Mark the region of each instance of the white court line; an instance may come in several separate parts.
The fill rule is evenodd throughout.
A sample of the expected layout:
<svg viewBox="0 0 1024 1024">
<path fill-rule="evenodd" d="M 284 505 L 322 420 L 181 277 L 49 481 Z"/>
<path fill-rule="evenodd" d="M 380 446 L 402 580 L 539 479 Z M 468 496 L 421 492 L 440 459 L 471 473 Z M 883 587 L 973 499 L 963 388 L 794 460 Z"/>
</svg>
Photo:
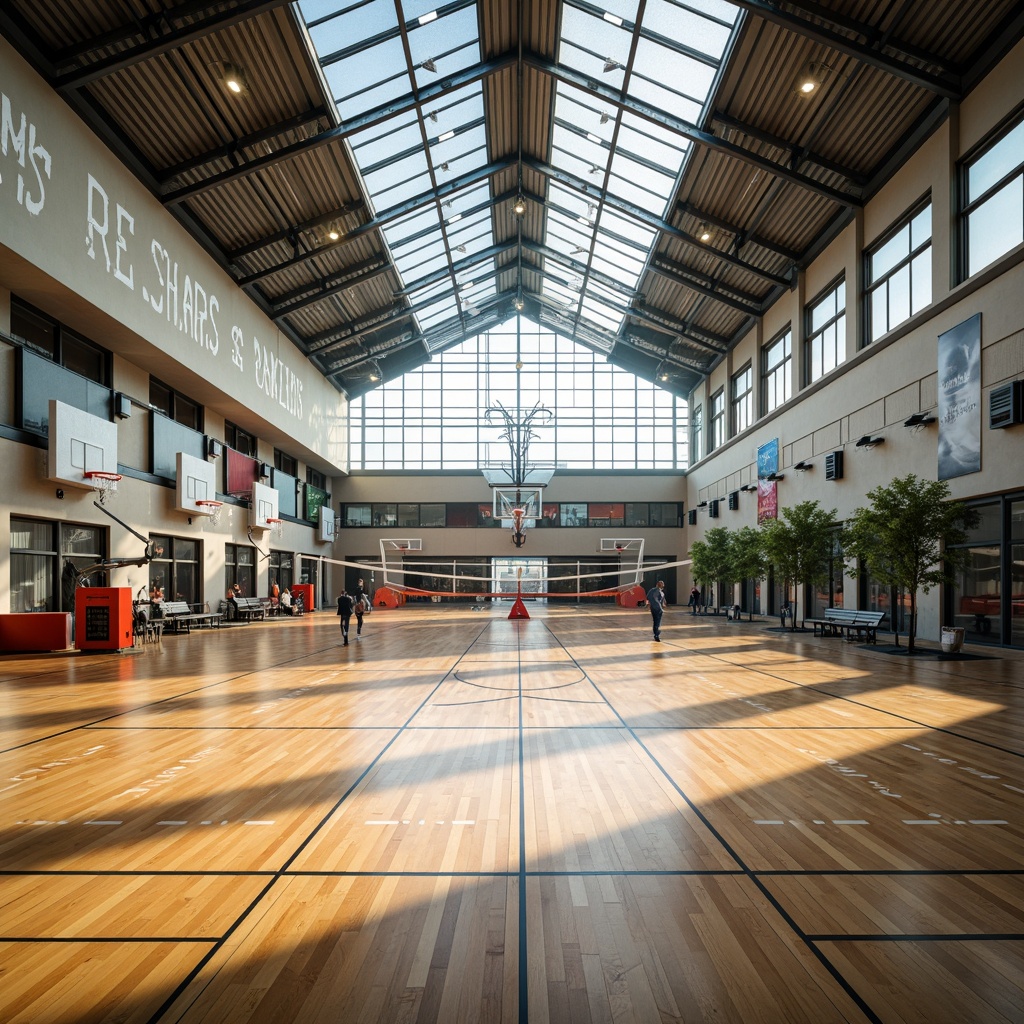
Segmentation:
<svg viewBox="0 0 1024 1024">
<path fill-rule="evenodd" d="M 242 823 L 248 825 L 256 825 L 267 826 L 275 824 L 275 820 L 248 820 Z"/>
<path fill-rule="evenodd" d="M 118 825 L 122 825 L 124 821 L 114 820 L 90 820 L 83 823 L 86 825 L 108 825 L 113 826 Z"/>
</svg>

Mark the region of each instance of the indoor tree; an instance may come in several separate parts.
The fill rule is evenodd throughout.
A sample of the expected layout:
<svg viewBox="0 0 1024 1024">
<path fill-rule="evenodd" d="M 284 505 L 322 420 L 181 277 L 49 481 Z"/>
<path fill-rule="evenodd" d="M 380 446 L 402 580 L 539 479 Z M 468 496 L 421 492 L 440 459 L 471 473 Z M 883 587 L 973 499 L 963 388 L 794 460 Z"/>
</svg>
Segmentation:
<svg viewBox="0 0 1024 1024">
<path fill-rule="evenodd" d="M 692 560 L 691 573 L 697 585 L 702 588 L 730 579 L 732 575 L 731 562 L 731 544 L 730 531 L 724 527 L 716 527 L 707 531 L 703 540 L 694 541 L 690 549 L 690 556 Z M 717 587 L 714 587 L 716 611 L 718 606 Z"/>
<path fill-rule="evenodd" d="M 847 524 L 843 539 L 845 555 L 855 565 L 859 559 L 871 574 L 885 585 L 898 588 L 909 594 L 908 650 L 913 654 L 916 632 L 917 593 L 945 583 L 952 584 L 966 557 L 966 552 L 948 547 L 966 542 L 968 528 L 976 523 L 978 513 L 961 502 L 949 500 L 949 485 L 944 481 L 927 481 L 910 474 L 867 492 L 870 506 L 855 510 Z"/>
<path fill-rule="evenodd" d="M 792 610 L 792 630 L 796 630 L 797 612 L 797 584 L 814 585 L 826 582 L 829 577 L 830 560 L 833 554 L 836 525 L 836 509 L 827 512 L 815 501 L 806 501 L 793 506 L 780 509 L 779 518 L 764 520 L 760 525 L 766 561 L 774 567 L 776 576 L 794 595 L 794 606 Z"/>
<path fill-rule="evenodd" d="M 751 526 L 746 526 L 732 533 L 730 546 L 732 575 L 736 582 L 763 579 L 767 574 L 767 562 L 764 549 L 764 538 L 760 530 Z M 748 616 L 752 622 L 752 603 Z"/>
</svg>

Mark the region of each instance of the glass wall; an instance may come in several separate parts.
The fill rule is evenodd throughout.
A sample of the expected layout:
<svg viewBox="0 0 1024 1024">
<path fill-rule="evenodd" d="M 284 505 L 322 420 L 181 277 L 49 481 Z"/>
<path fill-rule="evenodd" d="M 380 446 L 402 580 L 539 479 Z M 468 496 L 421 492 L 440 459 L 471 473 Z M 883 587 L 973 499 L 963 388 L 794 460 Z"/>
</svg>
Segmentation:
<svg viewBox="0 0 1024 1024">
<path fill-rule="evenodd" d="M 81 570 L 102 561 L 106 544 L 106 530 L 98 527 L 11 517 L 10 608 L 12 612 L 55 611 L 74 611 L 75 570 Z M 87 584 L 91 586 L 109 586 L 109 573 L 97 570 L 88 577 Z"/>
<path fill-rule="evenodd" d="M 190 539 L 167 536 L 152 535 L 151 542 L 155 556 L 149 566 L 151 596 L 158 588 L 162 593 L 163 599 L 169 601 L 185 601 L 191 606 L 200 604 L 202 600 L 199 555 L 199 542 Z"/>
<path fill-rule="evenodd" d="M 236 584 L 239 589 L 235 592 L 245 597 L 257 596 L 255 589 L 255 549 L 250 546 L 234 544 L 225 544 L 225 593 L 235 588 Z"/>
<path fill-rule="evenodd" d="M 452 348 L 423 365 L 351 402 L 351 469 L 384 470 L 474 469 L 507 462 L 509 453 L 499 423 L 486 421 L 483 414 L 498 401 L 509 411 L 530 410 L 539 402 L 555 414 L 550 426 L 538 426 L 529 450 L 532 464 L 579 469 L 679 469 L 687 466 L 689 427 L 686 401 L 609 363 L 604 356 L 525 322 L 520 336 L 513 322 Z"/>
<path fill-rule="evenodd" d="M 967 642 L 998 643 L 1002 641 L 1002 596 L 1003 502 L 996 501 L 974 506 L 980 518 L 978 525 L 968 532 L 966 567 L 958 572 L 952 594 L 952 607 L 947 618 L 947 624 L 964 627 Z"/>
</svg>

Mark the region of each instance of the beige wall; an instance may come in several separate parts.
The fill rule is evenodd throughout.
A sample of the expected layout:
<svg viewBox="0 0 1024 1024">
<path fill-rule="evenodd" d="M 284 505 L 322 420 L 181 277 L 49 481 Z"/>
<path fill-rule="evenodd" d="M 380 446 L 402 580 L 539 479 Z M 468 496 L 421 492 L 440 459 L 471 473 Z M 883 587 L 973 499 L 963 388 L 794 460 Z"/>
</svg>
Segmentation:
<svg viewBox="0 0 1024 1024">
<path fill-rule="evenodd" d="M 778 484 L 780 507 L 814 499 L 843 519 L 864 503 L 866 491 L 909 473 L 935 480 L 937 473 L 937 424 L 915 432 L 902 424 L 914 412 L 935 412 L 937 404 L 937 336 L 980 312 L 982 316 L 982 471 L 949 481 L 953 497 L 970 499 L 1024 486 L 1024 434 L 1021 429 L 990 430 L 987 425 L 988 396 L 993 386 L 1024 376 L 1024 245 L 959 286 L 951 280 L 955 224 L 949 208 L 956 161 L 1024 98 L 1019 70 L 1024 48 L 1019 46 L 948 122 L 944 124 L 803 273 L 803 286 L 786 293 L 764 317 L 762 332 L 753 331 L 738 345 L 730 361 L 735 370 L 750 360 L 759 367 L 759 348 L 788 323 L 793 324 L 795 357 L 803 312 L 798 299 L 811 300 L 844 271 L 847 284 L 847 361 L 834 372 L 801 391 L 798 359 L 793 360 L 793 401 L 760 420 L 691 469 L 687 479 L 687 507 L 724 495 L 755 479 L 757 447 L 778 437 L 783 480 Z M 929 192 L 933 203 L 933 305 L 873 345 L 859 349 L 862 330 L 859 280 L 862 252 Z M 697 526 L 686 530 L 686 549 L 711 526 L 739 527 L 756 523 L 756 493 L 740 493 L 740 509 L 711 522 L 701 513 Z M 729 367 L 723 364 L 694 396 L 694 403 L 703 405 L 705 431 L 709 425 L 708 396 L 724 385 L 728 399 Z M 920 634 L 936 638 L 939 627 L 939 594 L 922 597 Z M 830 483 L 824 479 L 823 455 L 839 449 L 846 455 L 844 480 Z M 884 444 L 869 450 L 856 447 L 856 440 L 865 434 L 884 437 Z M 814 468 L 802 474 L 791 469 L 799 461 L 810 461 Z"/>
</svg>

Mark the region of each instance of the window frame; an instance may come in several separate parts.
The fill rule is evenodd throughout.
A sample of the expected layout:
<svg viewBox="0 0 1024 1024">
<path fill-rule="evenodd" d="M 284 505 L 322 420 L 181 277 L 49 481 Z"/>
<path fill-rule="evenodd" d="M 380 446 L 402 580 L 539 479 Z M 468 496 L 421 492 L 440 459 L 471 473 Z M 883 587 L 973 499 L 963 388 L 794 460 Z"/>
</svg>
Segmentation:
<svg viewBox="0 0 1024 1024">
<path fill-rule="evenodd" d="M 996 263 L 1022 243 L 1017 242 L 991 259 L 988 263 L 971 272 L 970 267 L 970 243 L 969 218 L 1010 185 L 1016 179 L 1021 179 L 1021 191 L 1024 192 L 1024 154 L 1016 165 L 992 184 L 972 202 L 968 200 L 970 170 L 1024 123 L 1024 103 L 1004 119 L 962 157 L 957 166 L 957 202 L 958 256 L 957 281 L 962 283 Z"/>
<path fill-rule="evenodd" d="M 913 265 L 915 260 L 926 252 L 932 253 L 934 242 L 933 222 L 935 213 L 931 193 L 929 192 L 916 202 L 863 252 L 862 263 L 864 276 L 862 349 L 877 342 L 931 305 L 934 299 L 931 276 L 933 261 L 929 255 L 928 301 L 915 309 L 913 298 Z M 909 310 L 908 316 L 894 324 L 890 322 L 888 311 L 891 306 L 888 289 L 889 282 L 905 268 L 909 268 L 908 296 Z M 872 261 L 905 227 L 908 231 L 908 251 L 882 276 L 872 282 Z M 873 296 L 884 285 L 886 289 L 887 326 L 885 330 L 875 336 L 872 312 Z M 915 247 L 910 229 L 913 222 L 925 210 L 929 211 L 929 231 L 927 241 Z"/>
<path fill-rule="evenodd" d="M 710 421 L 709 454 L 717 450 L 728 440 L 727 431 L 726 415 L 727 411 L 724 385 L 711 395 L 709 402 L 711 412 Z"/>
<path fill-rule="evenodd" d="M 827 376 L 845 362 L 846 350 L 846 323 L 848 290 L 846 286 L 846 276 L 843 272 L 806 304 L 804 312 L 805 324 L 804 351 L 804 386 L 809 385 Z M 815 378 L 812 371 L 814 363 L 812 352 L 816 339 L 822 338 L 830 328 L 835 328 L 835 361 L 833 366 Z M 844 290 L 843 303 L 840 311 L 837 298 L 835 302 L 836 313 L 816 330 L 813 329 L 813 316 L 816 309 L 836 294 L 841 286 Z M 822 347 L 822 365 L 824 366 L 824 348 Z"/>
<path fill-rule="evenodd" d="M 785 405 L 793 396 L 793 371 L 792 367 L 793 355 L 793 333 L 792 324 L 789 324 L 761 347 L 761 385 L 762 407 L 766 415 Z M 773 366 L 769 367 L 770 354 L 777 346 L 788 342 L 788 350 L 780 362 Z M 780 376 L 783 382 L 782 390 L 783 398 L 773 404 L 770 393 L 772 386 Z"/>
<path fill-rule="evenodd" d="M 730 377 L 730 417 L 731 435 L 735 436 L 750 428 L 755 421 L 753 368 L 752 361 L 748 361 L 741 369 Z M 741 392 L 736 391 L 743 376 L 747 377 L 745 390 Z M 746 415 L 745 422 L 742 421 L 744 411 Z"/>
<path fill-rule="evenodd" d="M 11 337 L 20 341 L 33 352 L 50 360 L 56 364 L 103 387 L 112 388 L 112 354 L 100 345 L 16 295 L 11 293 L 9 302 L 10 330 Z M 51 330 L 52 351 L 22 334 L 17 333 L 16 320 L 18 316 L 36 320 Z M 97 358 L 100 368 L 100 378 L 86 373 L 78 366 L 68 364 L 68 357 L 72 348 L 79 351 L 86 351 Z"/>
</svg>

